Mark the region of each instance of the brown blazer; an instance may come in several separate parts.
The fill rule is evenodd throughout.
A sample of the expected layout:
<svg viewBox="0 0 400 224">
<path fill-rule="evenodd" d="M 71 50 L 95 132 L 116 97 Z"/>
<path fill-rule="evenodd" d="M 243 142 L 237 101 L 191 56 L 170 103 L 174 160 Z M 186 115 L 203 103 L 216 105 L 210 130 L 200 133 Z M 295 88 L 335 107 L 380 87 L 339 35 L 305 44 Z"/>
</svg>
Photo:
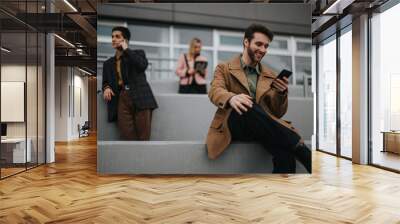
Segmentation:
<svg viewBox="0 0 400 224">
<path fill-rule="evenodd" d="M 229 100 L 232 96 L 243 93 L 244 94 L 250 95 L 250 91 L 246 75 L 245 74 L 241 67 L 240 60 L 240 56 L 236 56 L 228 62 L 222 63 L 217 66 L 215 71 L 213 80 L 211 84 L 211 88 L 208 95 L 212 103 L 216 105 L 218 108 L 212 121 L 208 132 L 206 141 L 208 153 L 208 157 L 211 159 L 216 159 L 229 145 L 231 141 L 231 134 L 228 125 L 228 118 L 232 109 L 229 104 Z M 287 93 L 283 94 L 279 93 L 276 89 L 271 88 L 271 83 L 276 77 L 275 73 L 265 66 L 261 65 L 261 73 L 258 80 L 256 92 L 256 101 L 264 110 L 268 114 L 275 120 L 298 134 L 296 129 L 292 126 L 290 122 L 279 119 L 287 112 L 288 102 L 288 98 Z"/>
</svg>

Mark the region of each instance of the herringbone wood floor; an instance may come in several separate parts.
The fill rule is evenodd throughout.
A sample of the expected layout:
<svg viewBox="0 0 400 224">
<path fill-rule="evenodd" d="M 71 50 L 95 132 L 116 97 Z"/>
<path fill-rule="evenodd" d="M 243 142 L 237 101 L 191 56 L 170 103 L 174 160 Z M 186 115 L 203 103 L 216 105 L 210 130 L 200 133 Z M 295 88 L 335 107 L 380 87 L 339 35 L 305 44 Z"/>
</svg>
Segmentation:
<svg viewBox="0 0 400 224">
<path fill-rule="evenodd" d="M 312 175 L 294 175 L 287 177 L 276 175 L 196 176 L 98 176 L 96 172 L 96 143 L 95 136 L 66 144 L 56 144 L 56 163 L 40 167 L 7 179 L 0 181 L 0 223 L 214 223 L 352 223 L 400 223 L 400 175 L 368 166 L 353 165 L 350 161 L 336 158 L 332 156 L 317 152 L 313 154 L 314 166 Z"/>
</svg>

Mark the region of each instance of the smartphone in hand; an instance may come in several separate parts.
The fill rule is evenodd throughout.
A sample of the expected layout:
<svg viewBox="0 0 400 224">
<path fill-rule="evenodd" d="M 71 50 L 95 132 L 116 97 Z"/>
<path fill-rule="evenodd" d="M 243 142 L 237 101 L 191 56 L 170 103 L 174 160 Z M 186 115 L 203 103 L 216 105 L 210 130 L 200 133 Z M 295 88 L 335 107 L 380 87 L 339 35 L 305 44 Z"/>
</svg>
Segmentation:
<svg viewBox="0 0 400 224">
<path fill-rule="evenodd" d="M 283 77 L 285 77 L 289 79 L 289 78 L 292 74 L 292 72 L 288 70 L 284 69 L 279 73 L 279 76 L 278 74 L 277 79 L 283 79 Z"/>
</svg>

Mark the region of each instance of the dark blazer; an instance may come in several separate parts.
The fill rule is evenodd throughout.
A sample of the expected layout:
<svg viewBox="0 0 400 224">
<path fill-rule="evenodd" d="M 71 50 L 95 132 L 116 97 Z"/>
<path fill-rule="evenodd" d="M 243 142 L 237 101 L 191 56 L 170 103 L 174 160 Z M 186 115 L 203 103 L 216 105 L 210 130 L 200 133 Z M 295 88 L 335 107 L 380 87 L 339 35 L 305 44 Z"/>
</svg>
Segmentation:
<svg viewBox="0 0 400 224">
<path fill-rule="evenodd" d="M 133 104 L 138 110 L 151 109 L 156 109 L 158 106 L 150 86 L 147 81 L 145 71 L 148 65 L 147 59 L 143 50 L 133 50 L 129 49 L 124 50 L 121 56 L 121 74 L 125 84 L 128 84 L 130 88 L 128 92 L 133 102 Z M 115 94 L 112 98 L 110 102 L 107 103 L 108 117 L 108 122 L 116 121 L 117 119 L 118 98 L 119 94 L 118 84 L 116 78 L 115 56 L 105 61 L 103 65 L 103 74 L 102 87 L 103 91 L 110 86 Z"/>
</svg>

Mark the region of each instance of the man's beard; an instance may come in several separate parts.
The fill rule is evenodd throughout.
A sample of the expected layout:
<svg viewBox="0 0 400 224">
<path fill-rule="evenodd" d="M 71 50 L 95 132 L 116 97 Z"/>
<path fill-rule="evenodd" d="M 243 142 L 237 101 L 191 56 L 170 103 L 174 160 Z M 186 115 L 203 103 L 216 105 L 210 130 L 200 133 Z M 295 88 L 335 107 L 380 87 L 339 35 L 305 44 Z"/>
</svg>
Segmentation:
<svg viewBox="0 0 400 224">
<path fill-rule="evenodd" d="M 251 64 L 257 64 L 259 61 L 256 60 L 255 55 L 255 51 L 251 50 L 251 48 L 248 48 L 247 51 L 247 53 L 251 61 L 250 65 Z"/>
</svg>

